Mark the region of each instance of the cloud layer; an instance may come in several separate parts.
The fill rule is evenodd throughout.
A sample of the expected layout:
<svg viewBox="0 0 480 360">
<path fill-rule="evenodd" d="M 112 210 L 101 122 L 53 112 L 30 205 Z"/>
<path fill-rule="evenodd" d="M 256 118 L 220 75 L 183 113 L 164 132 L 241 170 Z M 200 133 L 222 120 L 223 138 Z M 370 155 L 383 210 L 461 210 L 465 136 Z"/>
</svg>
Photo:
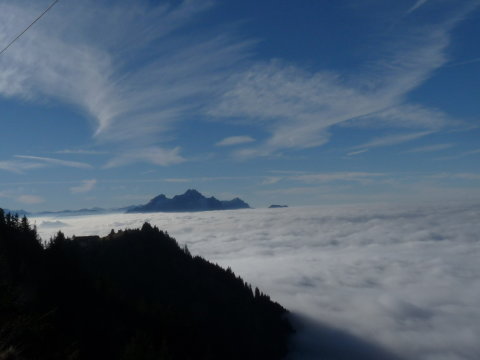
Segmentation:
<svg viewBox="0 0 480 360">
<path fill-rule="evenodd" d="M 169 214 L 118 214 L 83 217 L 63 217 L 61 227 L 68 235 L 107 234 L 111 228 L 138 227 L 145 221 L 149 221 L 168 231 L 182 244 L 187 244 L 192 252 L 224 266 L 229 266 L 248 281 L 261 288 L 302 318 L 294 347 L 294 359 L 317 359 L 328 353 L 331 359 L 348 359 L 344 346 L 351 346 L 361 360 L 371 358 L 375 352 L 380 358 L 461 360 L 474 359 L 480 352 L 478 341 L 480 334 L 480 274 L 478 263 L 480 253 L 479 232 L 480 205 L 445 205 L 424 207 L 407 207 L 367 206 L 292 208 L 271 210 L 265 209 L 216 212 Z M 51 226 L 58 218 L 35 218 L 42 236 L 46 239 L 57 230 Z"/>
</svg>

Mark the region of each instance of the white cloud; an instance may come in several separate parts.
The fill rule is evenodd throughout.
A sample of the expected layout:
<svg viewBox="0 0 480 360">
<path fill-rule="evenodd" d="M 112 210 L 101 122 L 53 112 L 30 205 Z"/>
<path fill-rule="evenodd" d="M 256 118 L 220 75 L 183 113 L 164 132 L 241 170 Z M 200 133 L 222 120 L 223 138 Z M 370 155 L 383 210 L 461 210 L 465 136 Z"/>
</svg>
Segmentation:
<svg viewBox="0 0 480 360">
<path fill-rule="evenodd" d="M 447 65 L 447 67 L 453 67 L 465 65 L 475 63 L 480 62 L 480 58 L 476 58 L 467 60 L 464 61 L 454 62 L 450 64 Z"/>
<path fill-rule="evenodd" d="M 67 154 L 86 155 L 97 155 L 106 154 L 106 152 L 93 150 L 73 149 L 66 149 L 64 150 L 60 150 L 55 153 L 60 154 Z"/>
<path fill-rule="evenodd" d="M 189 22 L 211 6 L 211 2 L 183 1 L 176 5 L 151 6 L 127 3 L 104 4 L 88 0 L 58 5 L 40 22 L 33 27 L 3 55 L 0 61 L 0 95 L 35 100 L 53 99 L 67 102 L 81 109 L 94 120 L 96 141 L 103 143 L 114 143 L 127 153 L 130 149 L 147 148 L 167 140 L 165 133 L 171 130 L 174 123 L 181 122 L 190 115 L 198 113 L 203 104 L 224 86 L 224 80 L 238 61 L 244 59 L 252 42 L 234 41 L 226 35 L 210 36 L 198 34 L 180 35 L 179 29 L 188 29 Z M 26 25 L 26 21 L 35 17 L 40 5 L 22 1 L 14 2 L 0 1 L 0 43 L 5 42 Z M 127 163 L 114 159 L 109 163 Z"/>
<path fill-rule="evenodd" d="M 422 105 L 409 103 L 406 98 L 407 94 L 421 85 L 439 68 L 447 62 L 446 50 L 450 40 L 450 32 L 477 4 L 473 3 L 452 14 L 446 22 L 440 24 L 418 25 L 412 28 L 403 28 L 392 34 L 390 44 L 378 58 L 377 62 L 358 70 L 353 77 L 326 71 L 306 71 L 278 60 L 254 65 L 243 73 L 235 75 L 232 79 L 233 87 L 222 96 L 222 101 L 210 108 L 210 115 L 232 121 L 246 121 L 260 126 L 271 133 L 271 137 L 261 145 L 234 152 L 238 156 L 243 158 L 272 155 L 286 149 L 299 149 L 321 146 L 330 140 L 329 130 L 335 126 L 368 126 L 428 130 L 437 130 L 456 122 L 441 110 L 428 108 Z"/>
<path fill-rule="evenodd" d="M 440 174 L 436 174 L 431 176 L 432 178 L 436 178 L 443 179 L 441 178 L 453 179 L 472 180 L 480 180 L 480 174 L 476 173 L 444 173 Z"/>
<path fill-rule="evenodd" d="M 451 160 L 465 157 L 469 156 L 476 155 L 480 154 L 480 149 L 476 149 L 474 150 L 473 150 L 462 152 L 458 154 L 450 156 L 438 158 L 437 160 Z"/>
<path fill-rule="evenodd" d="M 480 180 L 480 174 L 468 173 L 460 173 L 456 174 L 451 175 L 455 178 L 467 180 Z"/>
<path fill-rule="evenodd" d="M 363 150 L 353 151 L 346 154 L 348 156 L 353 156 L 361 154 L 370 151 L 367 149 L 361 149 Z"/>
<path fill-rule="evenodd" d="M 462 157 L 463 156 L 475 155 L 480 154 L 480 149 L 477 149 L 473 150 L 462 153 Z"/>
<path fill-rule="evenodd" d="M 395 74 L 386 74 L 386 78 L 391 78 L 389 82 L 381 83 L 372 91 L 362 89 L 361 83 L 355 86 L 344 81 L 340 76 L 329 73 L 307 73 L 297 68 L 276 62 L 262 65 L 258 65 L 236 79 L 235 87 L 224 95 L 223 101 L 210 112 L 211 115 L 224 118 L 242 118 L 271 129 L 272 136 L 263 144 L 255 148 L 243 149 L 235 153 L 241 157 L 249 157 L 269 155 L 283 149 L 308 148 L 323 145 L 330 140 L 329 128 L 336 125 L 361 126 L 392 127 L 396 128 L 437 129 L 449 123 L 450 119 L 438 110 L 427 109 L 417 105 L 399 105 L 405 94 L 420 84 L 433 69 L 443 64 L 440 49 L 437 58 L 430 56 L 432 64 L 411 64 L 411 70 L 408 66 L 401 72 L 396 69 Z M 417 67 L 424 68 L 422 73 Z M 435 46 L 442 48 L 435 41 Z M 367 83 L 373 79 L 365 79 Z"/>
<path fill-rule="evenodd" d="M 82 162 L 64 160 L 46 157 L 31 156 L 21 155 L 15 155 L 16 160 L 0 161 L 0 170 L 10 171 L 15 173 L 22 174 L 28 171 L 47 167 L 52 166 L 60 166 L 76 168 L 83 169 L 89 169 L 93 167 L 90 164 Z"/>
<path fill-rule="evenodd" d="M 379 173 L 353 172 L 339 172 L 337 173 L 328 173 L 310 174 L 294 176 L 289 177 L 289 179 L 306 183 L 321 183 L 326 182 L 349 181 L 358 181 L 362 182 L 372 178 L 384 177 L 387 174 Z"/>
<path fill-rule="evenodd" d="M 416 10 L 428 2 L 430 0 L 417 0 L 414 5 L 409 8 L 407 12 L 407 14 L 414 12 Z"/>
<path fill-rule="evenodd" d="M 3 170 L 20 174 L 25 172 L 29 170 L 41 168 L 46 166 L 46 164 L 18 161 L 0 161 L 0 169 Z"/>
<path fill-rule="evenodd" d="M 265 177 L 262 182 L 263 185 L 270 185 L 275 184 L 282 180 L 282 177 L 275 176 L 273 177 Z"/>
<path fill-rule="evenodd" d="M 334 196 L 336 200 L 335 203 L 339 203 L 339 198 L 338 191 L 342 191 L 342 187 L 336 186 L 328 186 L 323 185 L 319 186 L 303 186 L 285 187 L 274 189 L 267 190 L 263 190 L 259 191 L 260 194 L 265 195 L 274 195 L 276 200 L 281 196 L 283 203 L 288 202 L 288 197 L 292 195 L 297 196 L 307 196 L 311 199 L 315 199 L 315 201 L 319 202 L 324 203 L 323 199 L 326 194 L 336 194 L 332 196 Z M 319 196 L 322 199 L 318 200 Z"/>
<path fill-rule="evenodd" d="M 70 191 L 75 194 L 80 193 L 84 193 L 89 192 L 94 189 L 95 185 L 97 184 L 97 180 L 96 179 L 92 179 L 90 180 L 84 180 L 81 185 L 75 186 L 70 188 Z"/>
<path fill-rule="evenodd" d="M 42 203 L 46 200 L 42 198 L 42 197 L 34 195 L 20 195 L 16 200 L 19 202 L 26 204 L 37 204 Z"/>
<path fill-rule="evenodd" d="M 420 132 L 403 134 L 399 134 L 391 135 L 375 138 L 368 142 L 357 146 L 354 148 L 369 148 L 385 146 L 391 146 L 415 140 L 427 136 L 433 133 L 430 131 L 426 131 L 424 132 Z"/>
<path fill-rule="evenodd" d="M 203 177 L 181 178 L 166 178 L 162 180 L 166 182 L 177 183 L 185 183 L 189 182 L 193 183 L 204 182 L 210 182 L 234 180 L 249 180 L 259 178 L 259 176 L 219 176 L 215 177 Z"/>
<path fill-rule="evenodd" d="M 175 183 L 183 183 L 192 182 L 192 179 L 182 178 L 168 178 L 163 180 L 166 182 Z"/>
<path fill-rule="evenodd" d="M 255 141 L 256 140 L 249 136 L 231 136 L 233 137 L 228 137 L 224 139 L 217 143 L 216 142 L 216 146 L 229 146 L 243 144 L 250 143 Z"/>
<path fill-rule="evenodd" d="M 440 110 L 407 102 L 406 95 L 420 85 L 448 61 L 446 54 L 451 31 L 477 3 L 471 2 L 461 10 L 452 12 L 448 20 L 439 24 L 420 24 L 413 28 L 400 28 L 392 37 L 382 53 L 376 49 L 377 62 L 361 68 L 352 76 L 326 71 L 308 71 L 278 60 L 260 62 L 250 61 L 250 51 L 255 41 L 239 39 L 224 33 L 217 36 L 190 32 L 189 24 L 211 6 L 211 2 L 184 1 L 177 4 L 154 7 L 117 3 L 111 6 L 89 0 L 57 6 L 0 58 L 0 96 L 17 97 L 33 101 L 53 99 L 66 102 L 79 108 L 93 119 L 95 139 L 100 144 L 115 144 L 124 154 L 154 147 L 170 154 L 165 143 L 173 139 L 173 130 L 187 119 L 213 115 L 221 121 L 248 121 L 272 134 L 265 142 L 236 152 L 239 157 L 270 156 L 286 149 L 304 149 L 323 145 L 329 141 L 331 128 L 338 125 L 387 127 L 438 130 L 454 121 Z M 22 1 L 10 2 L 0 0 L 0 43 L 6 42 L 38 14 L 40 5 Z M 121 166 L 137 160 L 169 165 L 172 161 L 156 161 L 157 157 L 143 156 L 129 161 L 112 158 L 106 166 Z M 426 0 L 419 0 L 410 11 L 421 7 Z"/>
<path fill-rule="evenodd" d="M 89 164 L 83 162 L 71 161 L 64 160 L 46 157 L 31 156 L 19 155 L 15 155 L 15 158 L 30 160 L 36 161 L 42 163 L 53 165 L 63 166 L 68 167 L 84 169 L 89 169 L 93 167 Z"/>
<path fill-rule="evenodd" d="M 357 118 L 343 125 L 359 126 L 384 127 L 407 128 L 416 128 L 439 129 L 455 122 L 447 114 L 437 109 L 426 108 L 426 107 L 416 104 L 404 104 L 404 105 L 388 108 L 379 112 L 373 113 L 363 117 Z"/>
<path fill-rule="evenodd" d="M 292 170 L 270 170 L 267 172 L 274 174 L 291 175 L 299 175 L 306 174 L 310 173 L 308 171 Z"/>
<path fill-rule="evenodd" d="M 164 178 L 162 181 L 174 183 L 189 183 L 209 182 L 235 180 L 260 181 L 262 185 L 272 185 L 282 181 L 292 181 L 304 183 L 321 183 L 343 181 L 364 182 L 388 176 L 384 173 L 352 172 L 337 172 L 311 173 L 297 172 L 293 172 L 278 172 L 278 175 L 274 176 L 229 176 L 207 177 L 183 178 Z"/>
<path fill-rule="evenodd" d="M 429 152 L 433 152 L 448 149 L 454 146 L 453 144 L 434 144 L 436 145 L 431 145 L 427 146 L 419 147 L 406 151 L 408 153 Z"/>
<path fill-rule="evenodd" d="M 480 253 L 479 232 L 480 205 L 448 204 L 433 205 L 385 206 L 335 206 L 194 213 L 122 214 L 61 218 L 68 226 L 60 227 L 67 235 L 108 234 L 111 228 L 138 227 L 145 221 L 149 221 L 168 231 L 182 244 L 187 244 L 192 253 L 200 255 L 223 266 L 229 266 L 239 275 L 267 293 L 298 316 L 298 332 L 293 343 L 293 359 L 350 359 L 353 352 L 358 359 L 393 359 L 395 355 L 403 359 L 442 359 L 457 360 L 474 359 L 480 352 L 478 340 L 480 336 L 480 270 L 477 263 Z M 46 240 L 59 229 L 41 225 L 43 221 L 58 221 L 54 218 L 36 218 L 41 236 Z"/>
<path fill-rule="evenodd" d="M 178 147 L 169 150 L 156 147 L 148 147 L 150 148 L 133 149 L 126 153 L 120 154 L 109 161 L 106 166 L 108 168 L 118 167 L 137 162 L 146 162 L 161 166 L 165 166 L 184 162 L 185 160 L 180 154 L 180 148 Z"/>
</svg>

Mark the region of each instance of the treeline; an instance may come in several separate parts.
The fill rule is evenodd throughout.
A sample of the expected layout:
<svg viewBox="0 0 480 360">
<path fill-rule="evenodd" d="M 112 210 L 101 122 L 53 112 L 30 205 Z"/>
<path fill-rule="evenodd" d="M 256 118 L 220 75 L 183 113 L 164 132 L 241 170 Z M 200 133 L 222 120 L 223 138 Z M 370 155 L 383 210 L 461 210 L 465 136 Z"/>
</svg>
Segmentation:
<svg viewBox="0 0 480 360">
<path fill-rule="evenodd" d="M 157 359 L 281 359 L 286 355 L 288 338 L 293 330 L 285 317 L 286 310 L 257 289 L 253 289 L 229 269 L 225 270 L 197 256 L 192 256 L 186 247 L 182 249 L 171 236 L 146 222 L 141 229 L 112 232 L 104 238 L 94 236 L 67 238 L 60 232 L 47 243 L 42 245 L 35 228 L 29 225 L 27 218 L 6 214 L 0 208 L 0 360 L 13 359 L 59 359 L 122 359 L 127 360 Z"/>
</svg>

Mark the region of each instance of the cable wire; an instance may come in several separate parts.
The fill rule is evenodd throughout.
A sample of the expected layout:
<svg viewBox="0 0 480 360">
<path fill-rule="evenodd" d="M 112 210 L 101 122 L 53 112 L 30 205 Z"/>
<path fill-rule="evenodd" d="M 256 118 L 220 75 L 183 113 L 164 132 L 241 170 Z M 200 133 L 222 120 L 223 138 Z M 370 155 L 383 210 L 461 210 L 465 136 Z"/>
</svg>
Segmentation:
<svg viewBox="0 0 480 360">
<path fill-rule="evenodd" d="M 54 0 L 49 6 L 46 10 L 42 13 L 26 28 L 8 44 L 0 51 L 0 56 L 7 51 L 8 47 L 9 48 L 23 35 L 38 21 L 55 5 L 61 0 Z"/>
</svg>

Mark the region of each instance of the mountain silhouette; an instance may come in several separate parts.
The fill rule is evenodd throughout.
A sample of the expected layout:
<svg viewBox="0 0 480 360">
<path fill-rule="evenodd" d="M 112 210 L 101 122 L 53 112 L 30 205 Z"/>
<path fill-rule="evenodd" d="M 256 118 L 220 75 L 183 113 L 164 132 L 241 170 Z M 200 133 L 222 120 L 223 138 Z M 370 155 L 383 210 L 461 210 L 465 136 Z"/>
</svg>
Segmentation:
<svg viewBox="0 0 480 360">
<path fill-rule="evenodd" d="M 168 198 L 163 194 L 157 196 L 144 205 L 136 206 L 127 209 L 126 213 L 151 212 L 181 212 L 200 211 L 223 210 L 243 209 L 251 207 L 248 204 L 239 198 L 235 198 L 231 200 L 219 200 L 212 196 L 208 198 L 203 195 L 195 189 L 189 189 L 183 194 L 174 196 L 173 198 Z"/>
<path fill-rule="evenodd" d="M 225 269 L 198 256 L 192 255 L 186 246 L 180 247 L 176 240 L 156 227 L 146 223 L 139 229 L 112 230 L 107 236 L 76 236 L 69 238 L 59 231 L 49 242 L 42 241 L 26 217 L 6 213 L 0 208 L 0 360 L 102 360 L 107 359 L 130 360 L 225 360 L 242 360 L 247 359 L 280 360 L 287 355 L 289 339 L 293 329 L 287 317 L 288 311 L 257 288 L 253 288 L 229 268 Z"/>
<path fill-rule="evenodd" d="M 24 210 L 11 210 L 4 208 L 3 210 L 5 214 L 7 214 L 9 213 L 13 215 L 16 214 L 19 216 L 29 215 L 29 212 L 28 212 Z"/>
</svg>

